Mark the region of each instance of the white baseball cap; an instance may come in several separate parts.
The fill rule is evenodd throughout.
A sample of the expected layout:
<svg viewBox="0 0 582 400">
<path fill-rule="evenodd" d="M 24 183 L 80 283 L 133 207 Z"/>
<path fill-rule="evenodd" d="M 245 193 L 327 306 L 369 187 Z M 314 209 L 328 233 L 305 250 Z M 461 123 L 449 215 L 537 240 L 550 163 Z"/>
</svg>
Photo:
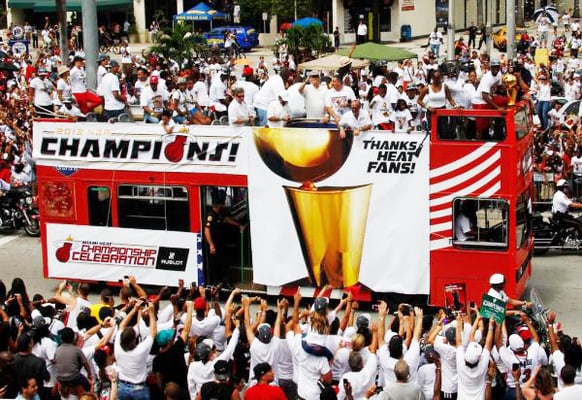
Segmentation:
<svg viewBox="0 0 582 400">
<path fill-rule="evenodd" d="M 489 280 L 490 285 L 495 285 L 504 283 L 505 280 L 503 275 L 499 273 L 492 274 Z"/>
</svg>

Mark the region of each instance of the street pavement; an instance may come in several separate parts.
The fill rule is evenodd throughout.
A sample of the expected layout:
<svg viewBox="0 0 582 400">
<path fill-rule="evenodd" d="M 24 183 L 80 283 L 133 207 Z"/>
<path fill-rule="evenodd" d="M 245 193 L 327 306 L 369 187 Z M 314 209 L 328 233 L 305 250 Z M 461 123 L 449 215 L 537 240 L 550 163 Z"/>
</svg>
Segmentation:
<svg viewBox="0 0 582 400">
<path fill-rule="evenodd" d="M 537 290 L 546 306 L 556 311 L 565 331 L 574 336 L 582 336 L 582 321 L 579 317 L 582 303 L 582 276 L 580 272 L 582 255 L 566 254 L 551 251 L 547 255 L 533 258 L 533 276 L 528 285 Z M 18 233 L 0 234 L 0 258 L 2 262 L 2 272 L 1 279 L 9 289 L 12 278 L 21 277 L 27 285 L 27 292 L 31 298 L 36 292 L 47 296 L 54 292 L 60 281 L 43 278 L 40 238 L 27 237 Z M 370 304 L 362 304 L 361 312 L 375 314 Z M 92 293 L 91 300 L 96 301 L 99 293 Z"/>
</svg>

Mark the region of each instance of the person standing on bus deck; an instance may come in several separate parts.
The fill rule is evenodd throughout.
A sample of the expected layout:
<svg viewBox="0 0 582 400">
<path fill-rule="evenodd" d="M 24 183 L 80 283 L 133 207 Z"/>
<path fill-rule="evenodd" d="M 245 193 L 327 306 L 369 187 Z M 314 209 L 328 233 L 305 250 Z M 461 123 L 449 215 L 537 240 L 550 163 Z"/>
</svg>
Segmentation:
<svg viewBox="0 0 582 400">
<path fill-rule="evenodd" d="M 493 99 L 493 94 L 497 88 L 501 83 L 502 74 L 500 70 L 500 66 L 501 64 L 499 60 L 492 60 L 490 63 L 490 70 L 486 73 L 482 77 L 478 87 L 472 100 L 473 109 L 498 109 L 504 116 L 506 112 L 505 108 L 495 103 Z M 482 140 L 487 132 L 490 122 L 490 118 L 476 118 L 476 130 L 477 138 Z"/>
<path fill-rule="evenodd" d="M 241 234 L 246 227 L 230 217 L 228 210 L 225 207 L 226 193 L 224 189 L 214 189 L 212 193 L 212 209 L 206 220 L 204 231 L 204 237 L 208 244 L 209 256 L 208 275 L 209 283 L 216 284 L 222 282 L 224 287 L 230 286 L 228 259 L 226 252 L 227 250 L 225 240 L 225 223 L 240 228 Z"/>
<path fill-rule="evenodd" d="M 73 95 L 82 113 L 86 114 L 102 104 L 102 99 L 96 94 L 90 91 L 87 87 L 86 71 L 84 65 L 85 59 L 81 56 L 75 56 L 73 62 L 74 66 L 70 69 L 70 82 Z"/>
<path fill-rule="evenodd" d="M 121 93 L 119 77 L 120 65 L 116 60 L 111 60 L 108 65 L 110 71 L 102 78 L 101 87 L 102 93 L 104 100 L 104 114 L 105 120 L 115 119 L 120 115 L 124 113 L 127 105 L 127 99 Z"/>
</svg>

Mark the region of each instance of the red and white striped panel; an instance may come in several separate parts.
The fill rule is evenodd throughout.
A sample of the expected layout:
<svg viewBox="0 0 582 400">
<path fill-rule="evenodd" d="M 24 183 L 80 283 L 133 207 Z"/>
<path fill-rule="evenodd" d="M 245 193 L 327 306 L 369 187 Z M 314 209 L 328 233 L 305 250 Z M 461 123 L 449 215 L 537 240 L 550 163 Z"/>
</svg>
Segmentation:
<svg viewBox="0 0 582 400">
<path fill-rule="evenodd" d="M 431 251 L 451 246 L 453 236 L 452 209 L 453 198 L 466 196 L 479 197 L 489 197 L 499 192 L 501 188 L 501 148 L 494 142 L 487 142 L 466 154 L 451 161 L 446 161 L 439 165 L 435 157 L 431 156 L 432 164 L 430 174 L 430 237 Z"/>
</svg>

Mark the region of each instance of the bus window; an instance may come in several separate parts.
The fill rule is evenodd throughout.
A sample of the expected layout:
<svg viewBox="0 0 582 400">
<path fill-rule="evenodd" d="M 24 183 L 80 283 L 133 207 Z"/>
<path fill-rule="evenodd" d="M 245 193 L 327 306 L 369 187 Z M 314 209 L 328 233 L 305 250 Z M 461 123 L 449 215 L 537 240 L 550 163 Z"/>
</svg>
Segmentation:
<svg viewBox="0 0 582 400">
<path fill-rule="evenodd" d="M 516 249 L 521 248 L 527 241 L 529 234 L 531 230 L 531 224 L 530 199 L 528 194 L 524 194 L 518 199 L 516 206 Z"/>
<path fill-rule="evenodd" d="M 111 226 L 111 196 L 110 189 L 107 187 L 92 186 L 88 188 L 88 201 L 89 221 L 89 225 L 94 226 Z"/>
<path fill-rule="evenodd" d="M 520 139 L 526 136 L 529 132 L 528 119 L 528 114 L 525 106 L 515 113 L 514 120 L 515 130 L 517 139 Z"/>
<path fill-rule="evenodd" d="M 476 247 L 498 249 L 507 247 L 508 241 L 506 225 L 508 221 L 508 205 L 505 200 L 473 198 L 458 198 L 453 201 L 454 241 L 454 246 L 472 248 Z"/>
<path fill-rule="evenodd" d="M 439 116 L 437 122 L 437 134 L 439 139 L 446 140 L 469 141 L 475 140 L 488 141 L 503 141 L 506 137 L 506 126 L 504 118 L 479 117 L 471 116 Z"/>
<path fill-rule="evenodd" d="M 117 190 L 118 196 L 118 214 L 119 226 L 123 228 L 131 228 L 190 232 L 190 217 L 187 187 L 176 186 L 138 185 L 124 184 L 119 186 Z"/>
</svg>

